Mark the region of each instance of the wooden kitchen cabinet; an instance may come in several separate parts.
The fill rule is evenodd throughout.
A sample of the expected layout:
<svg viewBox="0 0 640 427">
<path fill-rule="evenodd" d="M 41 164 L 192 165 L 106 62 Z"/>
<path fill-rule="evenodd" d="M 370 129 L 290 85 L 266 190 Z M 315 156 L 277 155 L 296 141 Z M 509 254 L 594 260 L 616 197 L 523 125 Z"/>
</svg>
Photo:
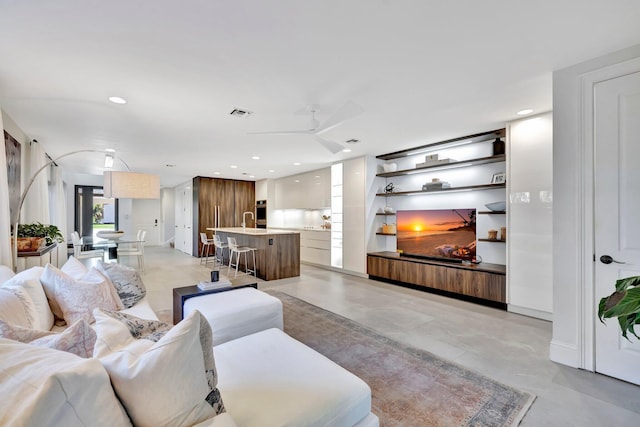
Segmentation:
<svg viewBox="0 0 640 427">
<path fill-rule="evenodd" d="M 206 229 L 212 227 L 240 227 L 242 222 L 242 212 L 247 211 L 255 212 L 255 182 L 205 177 L 195 177 L 192 182 L 193 196 L 193 232 L 192 255 L 199 256 L 201 247 L 200 232 L 207 233 Z M 254 223 L 248 215 L 246 227 L 253 227 Z M 219 219 L 216 225 L 216 215 Z"/>
</svg>

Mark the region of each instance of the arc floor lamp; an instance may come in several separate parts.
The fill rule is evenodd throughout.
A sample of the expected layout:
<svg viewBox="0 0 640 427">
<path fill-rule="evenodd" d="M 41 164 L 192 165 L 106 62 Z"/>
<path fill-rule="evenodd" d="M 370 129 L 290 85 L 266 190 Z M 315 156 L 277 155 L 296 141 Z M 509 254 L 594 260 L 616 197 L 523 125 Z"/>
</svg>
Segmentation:
<svg viewBox="0 0 640 427">
<path fill-rule="evenodd" d="M 156 199 L 160 197 L 159 175 L 131 172 L 129 167 L 123 159 L 117 158 L 123 163 L 127 170 L 126 172 L 120 171 L 104 171 L 104 184 L 103 188 L 105 197 L 114 198 L 151 199 Z M 12 260 L 14 272 L 17 269 L 17 238 L 20 213 L 24 202 L 29 191 L 39 174 L 53 164 L 66 157 L 82 153 L 100 153 L 115 157 L 114 153 L 93 149 L 84 149 L 70 152 L 49 160 L 33 174 L 22 193 L 16 212 L 13 224 L 13 229 L 14 237 L 12 247 L 13 256 Z"/>
</svg>

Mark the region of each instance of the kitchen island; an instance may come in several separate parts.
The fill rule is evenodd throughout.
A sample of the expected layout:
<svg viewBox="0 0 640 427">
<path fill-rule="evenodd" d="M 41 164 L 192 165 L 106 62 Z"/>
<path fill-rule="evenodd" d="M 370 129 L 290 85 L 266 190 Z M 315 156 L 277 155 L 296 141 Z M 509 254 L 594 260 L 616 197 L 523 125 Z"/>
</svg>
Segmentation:
<svg viewBox="0 0 640 427">
<path fill-rule="evenodd" d="M 299 276 L 300 272 L 300 232 L 291 230 L 232 227 L 226 228 L 206 228 L 219 236 L 222 242 L 227 244 L 227 237 L 235 237 L 239 246 L 251 247 L 256 249 L 256 277 L 267 281 Z M 245 265 L 241 263 L 240 268 L 245 269 Z M 241 256 L 241 261 L 244 262 L 244 256 Z M 249 258 L 249 267 L 252 262 Z M 248 258 L 252 257 L 249 252 Z"/>
</svg>

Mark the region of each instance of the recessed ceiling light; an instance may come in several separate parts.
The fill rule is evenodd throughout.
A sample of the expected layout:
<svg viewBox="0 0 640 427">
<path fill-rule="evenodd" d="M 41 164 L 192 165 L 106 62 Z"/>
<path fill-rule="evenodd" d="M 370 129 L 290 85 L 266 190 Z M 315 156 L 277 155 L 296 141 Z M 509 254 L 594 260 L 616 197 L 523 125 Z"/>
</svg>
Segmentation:
<svg viewBox="0 0 640 427">
<path fill-rule="evenodd" d="M 531 109 L 524 109 L 519 111 L 515 114 L 520 115 L 526 115 L 531 113 L 534 111 Z"/>
<path fill-rule="evenodd" d="M 114 149 L 110 148 L 106 148 L 105 151 L 107 152 L 114 153 L 117 151 Z"/>
<path fill-rule="evenodd" d="M 249 175 L 250 178 L 255 178 L 255 176 L 253 175 Z"/>
<path fill-rule="evenodd" d="M 298 183 L 301 181 L 297 179 L 296 178 L 295 182 Z"/>
<path fill-rule="evenodd" d="M 254 160 L 258 160 L 261 158 L 258 156 L 252 156 L 251 158 Z"/>
<path fill-rule="evenodd" d="M 230 165 L 230 168 L 235 169 L 239 166 L 236 165 Z"/>
<path fill-rule="evenodd" d="M 271 170 L 273 169 L 267 171 L 270 173 L 274 173 L 275 171 L 276 170 Z"/>
<path fill-rule="evenodd" d="M 222 173 L 218 171 L 216 171 L 212 173 L 215 175 L 219 175 Z"/>
<path fill-rule="evenodd" d="M 320 178 L 320 176 L 318 175 L 316 175 L 315 178 Z"/>
<path fill-rule="evenodd" d="M 120 97 L 116 96 L 112 96 L 108 98 L 112 103 L 121 104 L 126 104 L 127 102 L 126 100 Z"/>
<path fill-rule="evenodd" d="M 347 148 L 346 148 L 342 150 L 343 152 L 348 153 L 352 151 L 351 149 Z"/>
<path fill-rule="evenodd" d="M 293 164 L 294 166 L 298 166 L 302 164 L 299 162 L 294 162 Z"/>
</svg>

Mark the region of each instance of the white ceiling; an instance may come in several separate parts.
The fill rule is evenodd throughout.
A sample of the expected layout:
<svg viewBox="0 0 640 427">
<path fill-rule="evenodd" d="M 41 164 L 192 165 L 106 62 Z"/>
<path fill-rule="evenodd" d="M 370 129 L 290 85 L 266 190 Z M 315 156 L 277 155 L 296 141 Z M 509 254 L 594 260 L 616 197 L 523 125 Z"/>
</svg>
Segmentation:
<svg viewBox="0 0 640 427">
<path fill-rule="evenodd" d="M 640 2 L 636 0 L 491 0 L 421 1 L 393 0 L 230 0 L 117 0 L 0 0 L 0 107 L 53 157 L 78 149 L 112 148 L 134 171 L 159 173 L 163 186 L 172 186 L 198 175 L 243 179 L 279 177 L 325 166 L 335 161 L 367 154 L 375 155 L 449 138 L 498 128 L 516 117 L 515 112 L 526 107 L 539 112 L 552 110 L 551 72 L 640 42 Z M 252 131 L 306 128 L 310 118 L 298 112 L 309 104 L 319 104 L 321 123 L 349 99 L 364 107 L 365 113 L 322 135 L 339 143 L 352 138 L 361 140 L 350 153 L 332 154 L 308 136 L 247 135 Z M 102 174 L 103 158 L 99 153 L 69 156 L 62 164 L 78 172 Z M 255 112 L 247 119 L 228 115 L 235 106 Z M 106 98 L 116 95 L 129 100 L 126 105 L 111 104 Z"/>
</svg>

